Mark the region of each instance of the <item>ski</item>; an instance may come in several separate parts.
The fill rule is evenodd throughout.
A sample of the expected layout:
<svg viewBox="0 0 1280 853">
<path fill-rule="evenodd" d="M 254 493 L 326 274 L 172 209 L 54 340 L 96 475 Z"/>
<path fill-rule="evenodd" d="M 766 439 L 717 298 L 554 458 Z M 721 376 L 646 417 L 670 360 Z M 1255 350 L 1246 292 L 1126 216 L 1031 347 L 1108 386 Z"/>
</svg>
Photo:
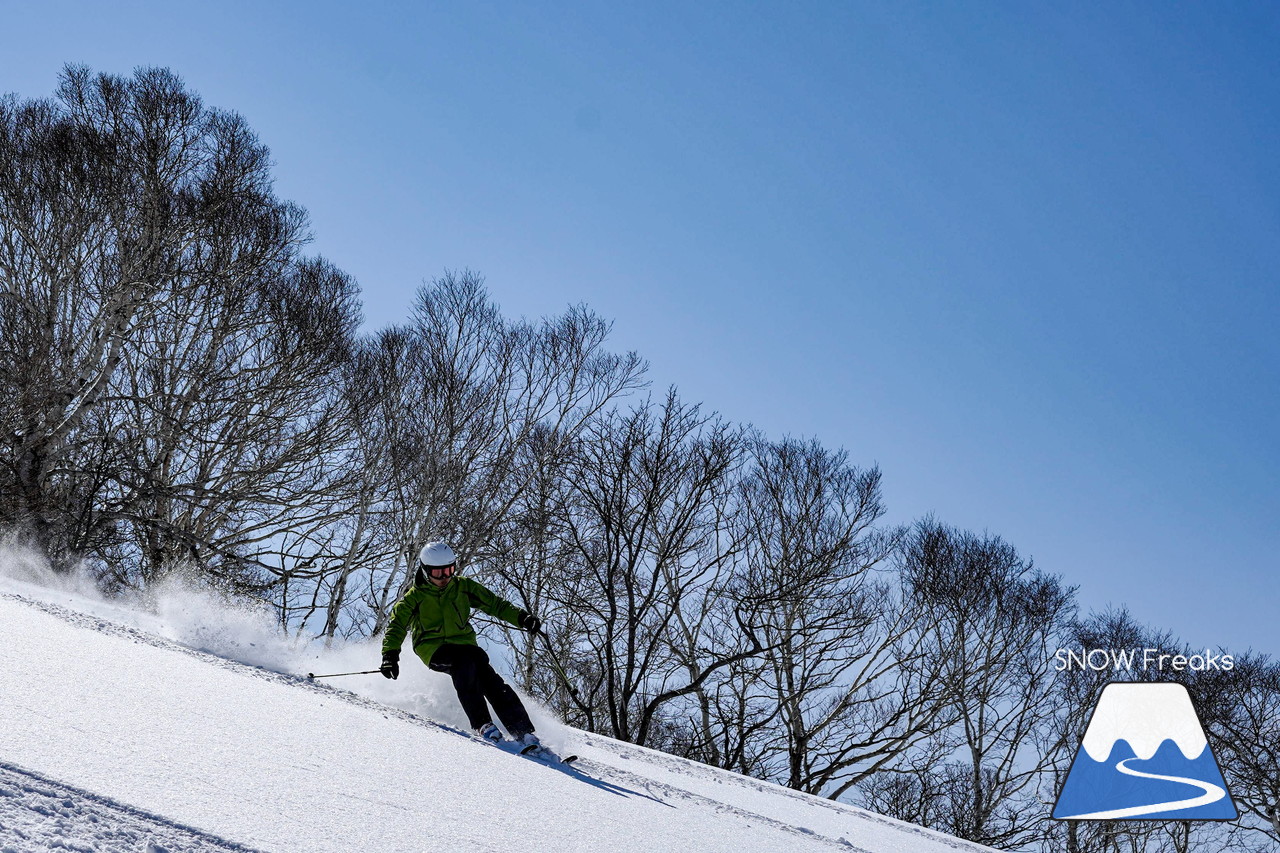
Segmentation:
<svg viewBox="0 0 1280 853">
<path fill-rule="evenodd" d="M 578 755 L 562 756 L 541 743 L 525 744 L 519 741 L 503 737 L 496 739 L 488 738 L 478 735 L 473 735 L 473 739 L 483 742 L 507 752 L 529 758 L 539 760 L 552 765 L 560 765 L 567 766 L 578 760 Z"/>
<path fill-rule="evenodd" d="M 531 745 L 525 747 L 519 751 L 520 755 L 544 761 L 548 763 L 556 764 L 569 765 L 578 760 L 578 755 L 561 756 L 544 746 L 538 745 Z"/>
</svg>

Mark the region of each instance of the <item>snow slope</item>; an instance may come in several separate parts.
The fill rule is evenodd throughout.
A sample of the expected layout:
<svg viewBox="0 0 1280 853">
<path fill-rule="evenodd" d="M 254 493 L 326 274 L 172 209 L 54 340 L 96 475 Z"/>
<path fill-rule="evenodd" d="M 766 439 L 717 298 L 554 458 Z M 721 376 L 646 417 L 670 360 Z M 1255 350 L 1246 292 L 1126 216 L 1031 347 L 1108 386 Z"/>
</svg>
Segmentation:
<svg viewBox="0 0 1280 853">
<path fill-rule="evenodd" d="M 84 851 L 438 851 L 731 851 L 874 851 L 878 853 L 936 853 L 989 849 L 854 808 L 634 746 L 564 728 L 536 707 L 533 715 L 547 741 L 583 756 L 577 769 L 553 767 L 496 749 L 467 735 L 446 678 L 411 665 L 395 684 L 374 675 L 338 680 L 344 689 L 305 680 L 305 672 L 372 668 L 377 648 L 366 645 L 326 651 L 289 648 L 254 614 L 244 614 L 197 595 L 158 600 L 153 614 L 110 605 L 70 589 L 55 590 L 0 577 L 0 853 L 61 849 Z"/>
</svg>

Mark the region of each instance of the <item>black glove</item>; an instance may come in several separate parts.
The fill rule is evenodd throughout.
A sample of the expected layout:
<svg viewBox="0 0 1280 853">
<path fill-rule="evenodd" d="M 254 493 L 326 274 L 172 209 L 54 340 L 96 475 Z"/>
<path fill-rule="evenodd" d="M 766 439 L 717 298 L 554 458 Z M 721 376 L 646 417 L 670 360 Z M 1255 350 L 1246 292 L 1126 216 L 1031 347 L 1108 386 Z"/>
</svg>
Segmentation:
<svg viewBox="0 0 1280 853">
<path fill-rule="evenodd" d="M 540 619 L 526 611 L 520 610 L 518 617 L 518 623 L 521 628 L 531 633 L 536 634 L 541 631 L 542 623 Z"/>
<path fill-rule="evenodd" d="M 387 679 L 397 679 L 399 674 L 399 650 L 384 652 L 380 671 Z"/>
</svg>

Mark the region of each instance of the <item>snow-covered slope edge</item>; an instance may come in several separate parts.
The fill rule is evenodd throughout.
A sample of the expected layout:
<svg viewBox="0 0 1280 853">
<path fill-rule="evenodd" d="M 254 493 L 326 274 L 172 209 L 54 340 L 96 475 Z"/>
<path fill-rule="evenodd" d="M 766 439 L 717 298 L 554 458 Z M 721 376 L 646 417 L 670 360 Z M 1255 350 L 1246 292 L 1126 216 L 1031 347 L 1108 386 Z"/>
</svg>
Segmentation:
<svg viewBox="0 0 1280 853">
<path fill-rule="evenodd" d="M 569 730 L 554 733 L 584 757 L 581 771 L 563 771 L 505 753 L 470 739 L 458 728 L 361 696 L 201 652 L 132 625 L 0 589 L 0 825 L 0 851 L 49 849 L 32 828 L 56 819 L 73 850 L 140 850 L 136 838 L 149 837 L 155 850 L 256 849 L 273 851 L 516 850 L 845 850 L 897 853 L 987 849 L 869 813 L 648 750 Z M 49 796 L 68 813 L 52 818 Z M 77 827 L 76 812 L 97 815 Z M 103 836 L 103 826 L 114 829 L 123 841 Z"/>
<path fill-rule="evenodd" d="M 146 853 L 203 853 L 207 851 L 246 851 L 250 849 L 136 809 L 0 762 L 0 853 L 19 853 L 38 850 L 139 851 Z"/>
</svg>

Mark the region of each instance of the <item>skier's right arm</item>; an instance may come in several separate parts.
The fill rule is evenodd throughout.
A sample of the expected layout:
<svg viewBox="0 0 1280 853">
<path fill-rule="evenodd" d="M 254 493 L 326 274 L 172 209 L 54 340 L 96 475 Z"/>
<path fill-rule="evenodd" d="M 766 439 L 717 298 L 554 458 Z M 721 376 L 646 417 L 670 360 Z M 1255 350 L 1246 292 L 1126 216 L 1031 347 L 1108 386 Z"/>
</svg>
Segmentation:
<svg viewBox="0 0 1280 853">
<path fill-rule="evenodd" d="M 409 622 L 415 605 L 409 602 L 410 595 L 407 595 L 393 606 L 389 624 L 382 647 L 382 663 L 379 671 L 388 679 L 397 679 L 399 674 L 399 660 L 402 644 L 408 629 Z"/>
<path fill-rule="evenodd" d="M 411 618 L 417 602 L 410 600 L 414 597 L 408 594 L 396 603 L 392 608 L 391 615 L 382 646 L 384 656 L 389 652 L 394 652 L 398 655 L 408 630 Z"/>
</svg>

